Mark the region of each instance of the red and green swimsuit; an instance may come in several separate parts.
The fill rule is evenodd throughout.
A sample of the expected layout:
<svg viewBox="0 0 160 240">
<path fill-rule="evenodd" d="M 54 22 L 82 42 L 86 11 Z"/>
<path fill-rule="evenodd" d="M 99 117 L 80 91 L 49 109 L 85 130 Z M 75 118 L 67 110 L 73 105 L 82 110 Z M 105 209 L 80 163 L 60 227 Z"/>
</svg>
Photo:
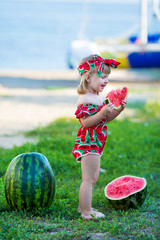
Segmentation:
<svg viewBox="0 0 160 240">
<path fill-rule="evenodd" d="M 77 161 L 81 161 L 81 157 L 86 155 L 89 154 L 96 154 L 100 156 L 102 156 L 103 152 L 103 149 L 105 145 L 107 136 L 107 129 L 106 118 L 104 118 L 95 125 L 91 127 L 88 128 L 83 126 L 80 120 L 80 118 L 86 118 L 86 117 L 94 114 L 100 111 L 101 109 L 105 104 L 104 104 L 100 106 L 92 104 L 80 104 L 75 112 L 76 118 L 78 118 L 81 124 L 81 126 L 78 132 L 76 139 L 75 146 L 72 152 Z"/>
</svg>

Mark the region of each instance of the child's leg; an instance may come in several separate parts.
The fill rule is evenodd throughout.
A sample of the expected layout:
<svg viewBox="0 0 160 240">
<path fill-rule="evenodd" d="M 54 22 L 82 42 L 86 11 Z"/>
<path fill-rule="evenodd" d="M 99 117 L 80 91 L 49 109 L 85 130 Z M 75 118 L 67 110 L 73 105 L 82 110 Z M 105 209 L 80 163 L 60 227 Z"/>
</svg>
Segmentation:
<svg viewBox="0 0 160 240">
<path fill-rule="evenodd" d="M 97 181 L 99 176 L 100 162 L 100 157 L 97 155 L 89 154 L 81 158 L 82 176 L 82 183 L 80 187 L 79 197 L 79 201 L 80 209 L 82 213 L 82 216 L 86 216 L 86 218 L 93 218 L 89 215 L 94 213 L 96 213 L 95 212 L 91 210 L 92 194 L 92 189 L 94 185 Z M 100 213 L 96 212 L 97 216 L 99 215 L 100 217 Z"/>
</svg>

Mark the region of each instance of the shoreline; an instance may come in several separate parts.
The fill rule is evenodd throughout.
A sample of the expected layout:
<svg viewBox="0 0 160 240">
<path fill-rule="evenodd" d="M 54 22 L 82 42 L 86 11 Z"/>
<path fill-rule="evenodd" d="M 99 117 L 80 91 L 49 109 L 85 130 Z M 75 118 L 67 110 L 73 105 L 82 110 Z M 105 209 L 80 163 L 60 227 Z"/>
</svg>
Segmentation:
<svg viewBox="0 0 160 240">
<path fill-rule="evenodd" d="M 55 71 L 48 70 L 44 71 L 40 70 L 16 70 L 12 69 L 6 70 L 0 69 L 0 77 L 5 77 L 22 78 L 27 78 L 37 80 L 73 80 L 77 79 L 79 76 L 78 77 L 78 72 L 75 70 L 53 70 Z"/>
<path fill-rule="evenodd" d="M 76 69 L 72 70 L 66 69 L 68 70 L 44 70 L 46 71 L 38 70 L 20 70 L 10 69 L 6 70 L 4 69 L 0 69 L 0 78 L 22 78 L 36 80 L 65 80 L 72 81 L 79 80 L 80 78 L 77 70 Z M 160 81 L 160 68 L 149 69 L 120 69 L 116 68 L 118 69 L 112 69 L 112 72 L 109 78 L 110 78 L 111 81 L 121 81 L 130 82 L 135 81 L 135 82 L 139 81 L 141 82 L 156 81 Z"/>
</svg>

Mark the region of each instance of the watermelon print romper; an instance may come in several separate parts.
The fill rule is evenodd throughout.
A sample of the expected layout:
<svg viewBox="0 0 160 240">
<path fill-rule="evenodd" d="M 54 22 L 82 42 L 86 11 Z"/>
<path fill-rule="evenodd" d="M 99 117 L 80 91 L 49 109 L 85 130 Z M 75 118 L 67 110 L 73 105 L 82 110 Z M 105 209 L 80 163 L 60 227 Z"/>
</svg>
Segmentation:
<svg viewBox="0 0 160 240">
<path fill-rule="evenodd" d="M 107 136 L 107 124 L 106 117 L 105 117 L 95 125 L 93 126 L 88 128 L 83 126 L 80 120 L 80 118 L 86 118 L 86 116 L 90 116 L 100 111 L 103 106 L 106 104 L 104 103 L 103 105 L 99 106 L 100 105 L 88 104 L 83 104 L 79 105 L 75 113 L 76 117 L 77 118 L 78 118 L 81 124 L 81 126 L 78 132 L 76 139 L 75 146 L 72 152 L 73 156 L 76 158 L 77 162 L 81 162 L 81 157 L 90 154 L 96 154 L 100 156 L 102 156 L 103 152 L 103 149 L 105 145 Z"/>
</svg>

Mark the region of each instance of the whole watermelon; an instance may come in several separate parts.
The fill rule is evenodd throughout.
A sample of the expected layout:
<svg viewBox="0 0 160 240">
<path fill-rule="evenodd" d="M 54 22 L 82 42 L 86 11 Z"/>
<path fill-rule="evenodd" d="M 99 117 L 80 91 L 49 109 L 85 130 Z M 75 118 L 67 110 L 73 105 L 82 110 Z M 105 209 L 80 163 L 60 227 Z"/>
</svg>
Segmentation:
<svg viewBox="0 0 160 240">
<path fill-rule="evenodd" d="M 55 180 L 54 175 L 48 160 L 45 156 L 39 153 L 34 152 L 32 153 L 24 153 L 17 156 L 10 163 L 6 172 L 5 179 L 5 193 L 6 199 L 11 208 L 19 210 L 26 210 L 39 209 L 46 208 L 50 206 L 53 200 L 55 192 Z"/>
</svg>

